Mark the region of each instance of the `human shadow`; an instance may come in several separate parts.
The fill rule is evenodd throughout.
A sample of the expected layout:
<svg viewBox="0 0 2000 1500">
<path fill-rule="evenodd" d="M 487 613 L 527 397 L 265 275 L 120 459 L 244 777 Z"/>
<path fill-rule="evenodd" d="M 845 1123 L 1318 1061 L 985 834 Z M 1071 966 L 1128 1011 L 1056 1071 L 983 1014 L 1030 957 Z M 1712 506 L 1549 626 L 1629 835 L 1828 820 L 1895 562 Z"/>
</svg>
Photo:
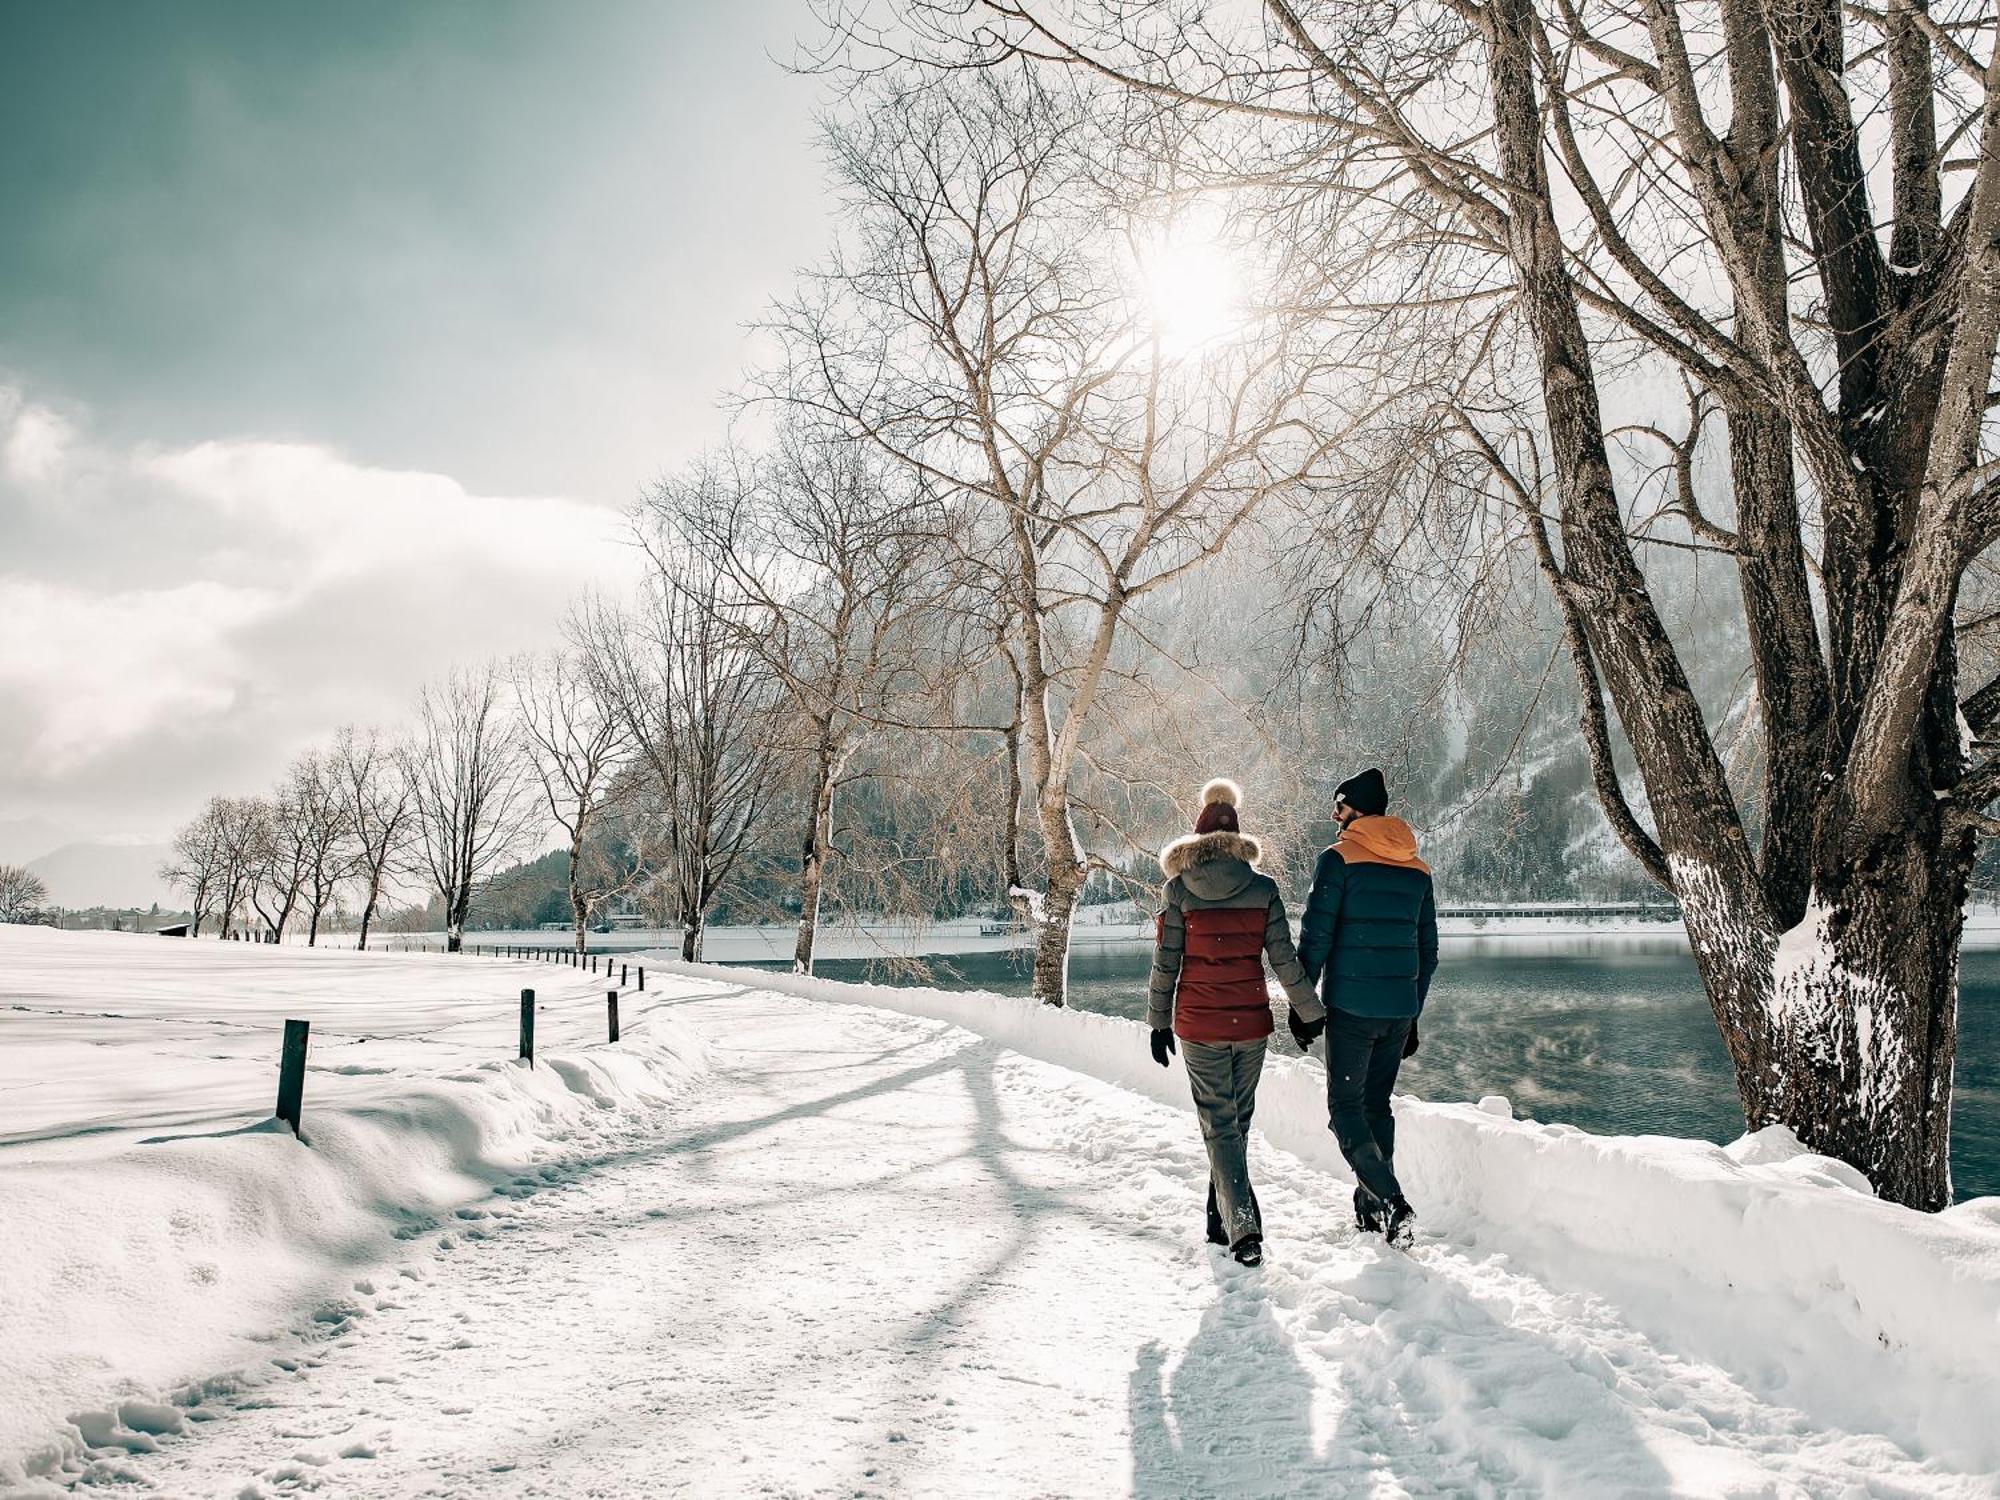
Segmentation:
<svg viewBox="0 0 2000 1500">
<path fill-rule="evenodd" d="M 1311 1432 L 1314 1385 L 1283 1332 L 1263 1291 L 1240 1283 L 1222 1288 L 1169 1376 L 1167 1350 L 1154 1340 L 1142 1347 L 1127 1385 L 1134 1495 L 1141 1497 L 1282 1496 L 1326 1492 Z"/>
</svg>

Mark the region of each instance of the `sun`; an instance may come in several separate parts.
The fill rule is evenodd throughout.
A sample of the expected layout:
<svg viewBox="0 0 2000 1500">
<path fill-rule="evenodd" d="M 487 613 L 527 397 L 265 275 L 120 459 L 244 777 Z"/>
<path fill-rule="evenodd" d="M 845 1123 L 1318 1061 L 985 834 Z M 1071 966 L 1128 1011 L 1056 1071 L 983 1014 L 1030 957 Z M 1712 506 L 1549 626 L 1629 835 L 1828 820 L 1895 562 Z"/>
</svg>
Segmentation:
<svg viewBox="0 0 2000 1500">
<path fill-rule="evenodd" d="M 1216 235 L 1193 226 L 1167 227 L 1135 246 L 1136 278 L 1153 334 L 1157 336 L 1162 353 L 1171 359 L 1196 354 L 1240 331 L 1248 318 L 1248 289 L 1242 255 Z"/>
</svg>

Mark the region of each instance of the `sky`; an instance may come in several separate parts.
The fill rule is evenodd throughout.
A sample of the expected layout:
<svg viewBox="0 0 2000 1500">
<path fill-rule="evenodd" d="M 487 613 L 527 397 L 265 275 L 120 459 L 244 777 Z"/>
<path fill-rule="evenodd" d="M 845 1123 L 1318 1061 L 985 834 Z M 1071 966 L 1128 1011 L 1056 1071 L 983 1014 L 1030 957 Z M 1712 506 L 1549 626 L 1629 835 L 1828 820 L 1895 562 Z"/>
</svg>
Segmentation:
<svg viewBox="0 0 2000 1500">
<path fill-rule="evenodd" d="M 807 0 L 423 0 L 0 1 L 0 826 L 21 838 L 164 838 L 212 793 L 262 790 L 293 755 L 346 721 L 395 723 L 422 681 L 457 663 L 553 644 L 567 603 L 586 587 L 626 588 L 637 573 L 623 515 L 648 482 L 722 436 L 729 418 L 717 398 L 757 355 L 748 325 L 827 245 L 831 227 L 813 126 L 822 86 L 781 66 L 815 30 Z"/>
</svg>

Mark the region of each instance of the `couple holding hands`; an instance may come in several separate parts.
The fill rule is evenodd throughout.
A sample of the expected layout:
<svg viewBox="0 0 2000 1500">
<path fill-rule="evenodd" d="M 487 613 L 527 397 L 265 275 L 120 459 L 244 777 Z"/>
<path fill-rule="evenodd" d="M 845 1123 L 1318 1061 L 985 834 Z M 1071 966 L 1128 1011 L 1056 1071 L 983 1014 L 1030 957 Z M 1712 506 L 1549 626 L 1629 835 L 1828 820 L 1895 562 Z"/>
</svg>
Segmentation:
<svg viewBox="0 0 2000 1500">
<path fill-rule="evenodd" d="M 1290 1001 L 1289 1030 L 1303 1052 L 1325 1034 L 1330 1125 L 1357 1181 L 1354 1198 L 1357 1227 L 1406 1246 L 1414 1213 L 1394 1172 L 1394 1126 L 1390 1095 L 1402 1060 L 1418 1049 L 1417 1021 L 1438 962 L 1437 928 L 1431 875 L 1407 823 L 1390 815 L 1383 773 L 1371 768 L 1336 788 L 1334 812 L 1341 831 L 1317 861 L 1296 946 L 1277 883 L 1256 869 L 1261 846 L 1240 830 L 1238 786 L 1223 778 L 1207 783 L 1194 833 L 1167 844 L 1159 859 L 1167 878 L 1149 989 L 1152 1054 L 1163 1067 L 1178 1047 L 1183 1056 L 1210 1161 L 1207 1237 L 1247 1266 L 1261 1264 L 1263 1227 L 1247 1164 L 1248 1132 L 1269 1035 L 1275 1030 L 1264 974 L 1265 957 Z"/>
</svg>

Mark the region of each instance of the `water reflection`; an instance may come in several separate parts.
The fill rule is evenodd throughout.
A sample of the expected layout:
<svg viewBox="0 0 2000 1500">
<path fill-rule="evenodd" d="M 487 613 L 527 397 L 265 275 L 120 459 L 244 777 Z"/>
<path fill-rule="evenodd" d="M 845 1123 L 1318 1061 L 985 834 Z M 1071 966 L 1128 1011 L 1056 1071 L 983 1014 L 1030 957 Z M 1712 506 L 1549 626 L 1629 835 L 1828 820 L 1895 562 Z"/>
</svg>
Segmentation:
<svg viewBox="0 0 2000 1500">
<path fill-rule="evenodd" d="M 1449 943 L 1425 1020 L 1423 1049 L 1403 1073 L 1403 1088 L 1424 1098 L 1460 1100 L 1501 1092 L 1521 1114 L 1605 1133 L 1678 1135 L 1725 1143 L 1742 1132 L 1742 1119 L 1726 1054 L 1689 955 L 1673 943 L 1595 941 L 1589 950 L 1523 952 L 1523 939 L 1474 939 Z M 2000 1193 L 2000 952 L 1966 953 L 1962 963 L 1959 1058 L 1954 1116 L 1954 1178 L 1958 1198 Z M 1143 1016 L 1149 952 L 1134 946 L 1081 947 L 1072 958 L 1072 1003 L 1080 1008 L 1135 1018 Z M 989 952 L 937 960 L 932 983 L 947 988 L 1027 993 L 1027 955 Z M 896 982 L 862 960 L 831 960 L 817 966 L 828 978 Z"/>
</svg>

